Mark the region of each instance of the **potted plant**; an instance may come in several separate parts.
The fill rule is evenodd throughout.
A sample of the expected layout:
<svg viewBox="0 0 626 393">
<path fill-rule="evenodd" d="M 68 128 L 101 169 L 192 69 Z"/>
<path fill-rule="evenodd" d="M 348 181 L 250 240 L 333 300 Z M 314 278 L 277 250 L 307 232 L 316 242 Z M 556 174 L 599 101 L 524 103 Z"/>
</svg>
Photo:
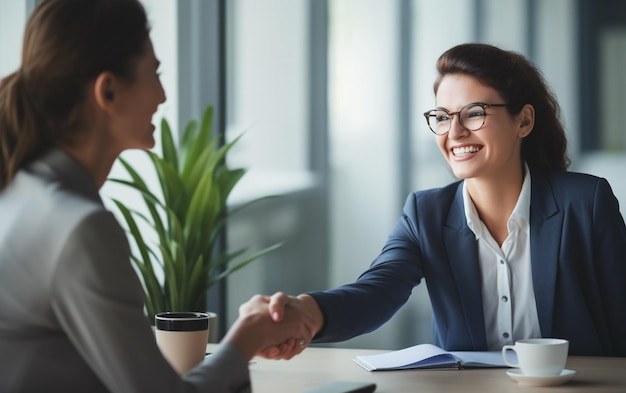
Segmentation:
<svg viewBox="0 0 626 393">
<path fill-rule="evenodd" d="M 219 147 L 218 138 L 212 134 L 213 109 L 210 105 L 204 112 L 200 124 L 194 119 L 188 123 L 178 146 L 174 142 L 169 124 L 165 118 L 161 124 L 162 155 L 147 151 L 160 185 L 159 195 L 148 188 L 141 175 L 130 163 L 120 157 L 119 161 L 130 175 L 130 180 L 112 178 L 108 180 L 133 188 L 140 192 L 148 212 L 144 214 L 117 199 L 112 199 L 123 216 L 130 235 L 137 247 L 132 259 L 141 277 L 146 296 L 146 311 L 152 322 L 156 313 L 164 311 L 206 311 L 206 293 L 211 286 L 241 268 L 280 246 L 276 244 L 246 257 L 246 248 L 233 251 L 219 248 L 219 238 L 230 216 L 249 205 L 269 196 L 256 199 L 231 210 L 227 210 L 227 199 L 232 190 L 245 173 L 244 169 L 230 169 L 225 162 L 225 155 L 241 137 Z M 145 221 L 154 233 L 145 235 L 138 224 Z"/>
</svg>

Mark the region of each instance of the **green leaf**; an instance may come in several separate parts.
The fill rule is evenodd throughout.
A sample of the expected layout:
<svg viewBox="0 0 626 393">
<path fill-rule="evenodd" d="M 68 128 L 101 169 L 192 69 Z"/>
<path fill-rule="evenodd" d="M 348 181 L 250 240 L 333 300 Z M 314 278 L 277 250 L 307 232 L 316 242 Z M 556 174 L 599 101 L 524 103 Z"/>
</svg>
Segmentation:
<svg viewBox="0 0 626 393">
<path fill-rule="evenodd" d="M 163 205 L 177 213 L 184 208 L 185 202 L 185 194 L 183 185 L 174 167 L 172 166 L 152 152 L 148 152 L 150 158 L 156 170 L 163 195 Z"/>
<path fill-rule="evenodd" d="M 150 266 L 148 253 L 146 245 L 135 221 L 132 215 L 130 210 L 117 199 L 113 199 L 113 201 L 120 211 L 125 219 L 131 233 L 141 254 L 142 259 L 144 263 Z"/>
<path fill-rule="evenodd" d="M 161 123 L 161 140 L 163 156 L 163 160 L 167 163 L 173 168 L 175 172 L 178 172 L 178 155 L 175 143 L 174 142 L 169 124 L 166 119 L 163 119 Z"/>
<path fill-rule="evenodd" d="M 213 115 L 213 107 L 208 107 L 205 111 L 197 133 L 193 133 L 183 139 L 184 146 L 187 152 L 185 159 L 182 175 L 183 178 L 188 178 L 188 175 L 195 163 L 205 150 L 215 151 L 211 139 Z"/>
<path fill-rule="evenodd" d="M 189 310 L 183 310 L 179 302 L 179 279 L 173 256 L 170 253 L 170 249 L 165 246 L 161 246 L 161 254 L 163 258 L 165 279 L 164 282 L 164 289 L 167 300 L 169 304 L 169 311 L 191 311 Z"/>
<path fill-rule="evenodd" d="M 165 302 L 163 295 L 163 290 L 156 277 L 153 272 L 149 272 L 147 266 L 140 260 L 134 256 L 130 256 L 132 260 L 137 267 L 141 274 L 143 284 L 146 296 L 146 309 L 151 320 L 153 320 L 155 314 L 160 311 L 166 309 Z"/>
<path fill-rule="evenodd" d="M 199 255 L 191 267 L 191 272 L 188 278 L 188 284 L 186 290 L 185 296 L 191 303 L 199 296 L 206 295 L 205 291 L 206 285 L 206 280 L 203 278 L 206 276 L 206 272 L 203 268 L 204 264 L 203 255 Z"/>
</svg>

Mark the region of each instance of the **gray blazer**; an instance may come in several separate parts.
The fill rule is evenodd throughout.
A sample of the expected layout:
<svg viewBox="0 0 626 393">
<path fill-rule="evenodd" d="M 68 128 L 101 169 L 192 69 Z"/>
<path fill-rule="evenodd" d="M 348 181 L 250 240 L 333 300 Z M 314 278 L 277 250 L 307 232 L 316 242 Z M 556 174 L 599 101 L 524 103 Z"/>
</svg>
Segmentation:
<svg viewBox="0 0 626 393">
<path fill-rule="evenodd" d="M 62 151 L 55 149 L 20 171 L 10 185 L 0 192 L 0 392 L 202 392 L 228 392 L 249 391 L 249 374 L 246 360 L 236 348 L 227 344 L 182 378 L 171 368 L 158 349 L 149 322 L 144 313 L 144 297 L 140 281 L 130 262 L 130 249 L 124 232 L 112 214 L 105 209 L 92 179 L 79 163 Z"/>
</svg>

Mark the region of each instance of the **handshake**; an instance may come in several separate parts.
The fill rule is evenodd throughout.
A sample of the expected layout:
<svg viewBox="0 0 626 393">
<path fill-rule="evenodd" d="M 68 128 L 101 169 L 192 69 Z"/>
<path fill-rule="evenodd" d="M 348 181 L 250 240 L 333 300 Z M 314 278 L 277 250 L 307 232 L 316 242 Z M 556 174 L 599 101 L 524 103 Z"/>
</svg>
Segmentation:
<svg viewBox="0 0 626 393">
<path fill-rule="evenodd" d="M 283 293 L 279 292 L 271 296 L 255 295 L 248 301 L 240 306 L 238 318 L 230 328 L 223 341 L 232 344 L 239 349 L 248 361 L 255 356 L 260 356 L 272 359 L 290 359 L 303 351 L 323 325 L 323 315 L 315 300 L 310 295 L 289 296 Z"/>
</svg>

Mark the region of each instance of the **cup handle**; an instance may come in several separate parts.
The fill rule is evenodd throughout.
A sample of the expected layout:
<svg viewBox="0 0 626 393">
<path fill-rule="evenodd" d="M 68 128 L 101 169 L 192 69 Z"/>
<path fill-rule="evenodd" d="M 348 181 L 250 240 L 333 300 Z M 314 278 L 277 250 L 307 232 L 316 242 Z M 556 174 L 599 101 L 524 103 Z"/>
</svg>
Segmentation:
<svg viewBox="0 0 626 393">
<path fill-rule="evenodd" d="M 514 364 L 510 362 L 509 361 L 507 358 L 507 351 L 510 350 L 515 352 L 515 347 L 512 345 L 506 345 L 502 347 L 502 356 L 505 363 L 507 365 L 511 367 L 518 368 L 520 367 L 519 362 L 518 364 Z"/>
</svg>

